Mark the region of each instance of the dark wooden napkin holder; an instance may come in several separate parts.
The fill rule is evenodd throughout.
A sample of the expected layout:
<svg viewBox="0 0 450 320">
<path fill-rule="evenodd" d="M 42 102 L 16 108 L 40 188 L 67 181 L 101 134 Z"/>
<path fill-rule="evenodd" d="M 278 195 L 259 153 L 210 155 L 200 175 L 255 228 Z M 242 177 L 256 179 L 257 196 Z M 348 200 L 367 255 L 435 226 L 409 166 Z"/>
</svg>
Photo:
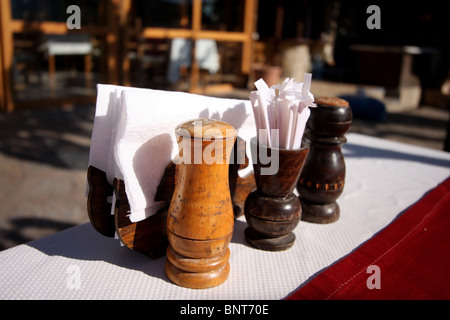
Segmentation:
<svg viewBox="0 0 450 320">
<path fill-rule="evenodd" d="M 87 203 L 88 216 L 95 230 L 106 237 L 114 237 L 116 233 L 121 242 L 129 248 L 155 259 L 165 255 L 168 243 L 166 230 L 167 212 L 174 190 L 178 166 L 171 161 L 166 168 L 155 195 L 155 201 L 164 201 L 167 205 L 155 214 L 139 222 L 130 222 L 129 215 L 130 209 L 124 181 L 115 178 L 112 186 L 108 181 L 105 172 L 93 166 L 89 166 L 87 173 L 89 188 Z M 256 187 L 253 172 L 245 177 L 240 177 L 238 171 L 249 166 L 249 160 L 246 153 L 245 140 L 237 138 L 232 155 L 233 159 L 229 166 L 229 183 L 235 218 L 241 217 L 244 213 L 244 203 L 249 193 Z M 115 203 L 108 202 L 114 192 L 116 199 Z M 246 159 L 241 165 L 236 159 Z M 114 215 L 111 214 L 111 209 L 114 204 Z"/>
</svg>

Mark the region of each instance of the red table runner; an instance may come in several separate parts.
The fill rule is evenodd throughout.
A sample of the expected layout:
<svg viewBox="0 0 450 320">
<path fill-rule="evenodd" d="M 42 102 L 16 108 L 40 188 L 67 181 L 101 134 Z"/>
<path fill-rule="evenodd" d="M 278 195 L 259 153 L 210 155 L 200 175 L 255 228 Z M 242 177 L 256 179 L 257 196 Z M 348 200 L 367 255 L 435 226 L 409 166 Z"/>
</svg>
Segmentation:
<svg viewBox="0 0 450 320">
<path fill-rule="evenodd" d="M 290 294 L 286 299 L 390 299 L 450 299 L 450 177 L 443 182 L 410 207 L 390 224 L 349 254 L 329 267 L 296 291 Z"/>
</svg>

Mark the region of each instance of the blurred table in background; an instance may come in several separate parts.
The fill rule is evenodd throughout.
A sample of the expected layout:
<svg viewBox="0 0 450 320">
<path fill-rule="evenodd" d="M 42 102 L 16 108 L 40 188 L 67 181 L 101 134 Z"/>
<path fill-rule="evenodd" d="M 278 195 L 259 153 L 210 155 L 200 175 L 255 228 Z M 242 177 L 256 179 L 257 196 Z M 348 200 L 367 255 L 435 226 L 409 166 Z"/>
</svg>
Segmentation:
<svg viewBox="0 0 450 320">
<path fill-rule="evenodd" d="M 93 46 L 91 42 L 89 34 L 56 34 L 54 35 L 44 35 L 43 41 L 39 47 L 39 51 L 40 49 L 48 59 L 49 74 L 52 78 L 55 74 L 56 66 L 55 57 L 63 55 L 69 56 L 78 55 L 84 55 L 84 62 L 85 76 L 88 77 L 90 73 L 92 65 L 91 60 L 91 56 L 93 52 Z"/>
<path fill-rule="evenodd" d="M 358 53 L 358 81 L 361 83 L 382 86 L 391 91 L 394 89 L 398 92 L 398 99 L 397 103 L 391 103 L 392 107 L 390 111 L 401 110 L 408 110 L 418 108 L 422 97 L 422 87 L 421 78 L 416 75 L 413 69 L 414 59 L 415 56 L 433 55 L 441 55 L 442 53 L 439 49 L 435 48 L 412 46 L 397 46 L 367 45 L 355 44 L 350 46 L 350 49 Z M 435 65 L 429 65 L 430 70 L 434 69 Z"/>
</svg>

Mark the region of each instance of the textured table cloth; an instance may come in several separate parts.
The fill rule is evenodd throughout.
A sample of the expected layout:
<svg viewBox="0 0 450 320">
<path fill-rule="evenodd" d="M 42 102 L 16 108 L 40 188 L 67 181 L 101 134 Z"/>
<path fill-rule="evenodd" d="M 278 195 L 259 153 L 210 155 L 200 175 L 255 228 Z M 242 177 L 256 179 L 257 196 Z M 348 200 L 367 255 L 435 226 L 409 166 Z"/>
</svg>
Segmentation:
<svg viewBox="0 0 450 320">
<path fill-rule="evenodd" d="M 88 224 L 77 226 L 54 235 L 0 252 L 0 299 L 221 299 L 284 299 L 315 278 L 340 259 L 346 256 L 391 223 L 399 215 L 450 176 L 450 154 L 438 151 L 350 133 L 347 137 L 348 141 L 343 148 L 347 168 L 346 183 L 343 194 L 338 200 L 341 210 L 341 217 L 337 222 L 325 225 L 312 224 L 302 221 L 295 230 L 296 242 L 291 249 L 281 252 L 266 252 L 252 248 L 244 239 L 244 230 L 247 225 L 243 216 L 235 222 L 234 234 L 229 247 L 231 252 L 230 262 L 231 270 L 228 280 L 223 284 L 215 288 L 200 290 L 182 288 L 171 283 L 164 274 L 165 257 L 153 260 L 120 245 L 117 240 L 101 236 Z"/>
<path fill-rule="evenodd" d="M 390 224 L 347 256 L 338 261 L 289 296 L 287 299 L 303 300 L 308 299 L 359 299 L 377 299 L 390 300 L 394 299 L 433 300 L 450 300 L 450 243 L 449 239 L 450 219 L 450 177 L 437 187 L 428 192 L 425 196 L 409 208 Z"/>
</svg>

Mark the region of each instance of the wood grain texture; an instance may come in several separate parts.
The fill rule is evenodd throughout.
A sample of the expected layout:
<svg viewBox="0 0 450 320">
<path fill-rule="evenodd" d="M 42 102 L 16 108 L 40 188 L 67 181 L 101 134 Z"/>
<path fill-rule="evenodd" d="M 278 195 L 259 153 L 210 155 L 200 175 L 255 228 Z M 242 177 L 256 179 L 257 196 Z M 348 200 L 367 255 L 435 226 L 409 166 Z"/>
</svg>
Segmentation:
<svg viewBox="0 0 450 320">
<path fill-rule="evenodd" d="M 168 245 L 166 229 L 167 213 L 167 207 L 158 211 L 156 214 L 138 222 L 131 222 L 128 217 L 130 208 L 126 194 L 124 181 L 115 178 L 114 185 L 114 191 L 116 196 L 115 213 L 115 224 L 118 236 L 122 243 L 131 249 L 135 250 L 148 256 L 153 259 L 163 256 Z"/>
<path fill-rule="evenodd" d="M 168 211 L 167 220 L 167 232 L 169 243 L 168 253 L 178 253 L 168 255 L 165 269 L 167 277 L 178 285 L 190 288 L 207 288 L 218 285 L 226 281 L 229 272 L 228 253 L 228 246 L 232 238 L 234 225 L 234 214 L 229 185 L 229 161 L 236 139 L 236 131 L 232 126 L 225 122 L 209 119 L 202 119 L 186 122 L 178 127 L 175 131 L 178 143 L 180 162 L 178 166 L 174 190 Z"/>
<path fill-rule="evenodd" d="M 311 114 L 307 124 L 304 136 L 304 143 L 310 146 L 310 151 L 301 175 L 298 181 L 297 187 L 303 208 L 302 220 L 315 223 L 331 223 L 337 221 L 340 216 L 340 208 L 336 201 L 342 193 L 344 188 L 346 172 L 345 160 L 340 147 L 346 142 L 345 133 L 349 130 L 352 120 L 352 111 L 347 101 L 333 97 L 321 97 L 316 99 L 317 108 L 311 108 Z"/>
<path fill-rule="evenodd" d="M 89 218 L 95 230 L 101 234 L 108 237 L 113 237 L 115 232 L 114 218 L 111 214 L 111 208 L 112 204 L 108 202 L 108 198 L 111 198 L 113 193 L 113 187 L 108 183 L 105 172 L 89 165 L 87 173 L 87 179 L 89 186 L 89 191 L 87 201 L 87 209 Z"/>
<path fill-rule="evenodd" d="M 226 281 L 229 275 L 230 271 L 230 265 L 228 261 L 224 266 L 214 270 L 206 272 L 191 272 L 180 269 L 176 267 L 168 260 L 166 260 L 165 267 L 165 272 L 168 278 L 176 284 L 183 287 L 194 289 L 205 289 L 214 287 L 219 285 Z"/>
<path fill-rule="evenodd" d="M 302 213 L 302 209 L 300 201 L 297 196 L 293 193 L 309 152 L 309 147 L 303 147 L 299 149 L 290 150 L 274 148 L 256 144 L 256 139 L 251 140 L 253 150 L 257 150 L 258 161 L 253 165 L 255 178 L 257 189 L 252 191 L 248 196 L 245 202 L 244 212 L 248 226 L 245 232 L 246 240 L 253 246 L 262 250 L 279 251 L 288 249 L 294 244 L 295 238 L 292 232 L 298 225 Z M 272 166 L 274 161 L 278 161 L 278 168 L 274 174 L 263 174 L 263 168 Z M 260 159 L 261 155 L 267 155 L 271 160 L 271 162 L 263 164 Z"/>
<path fill-rule="evenodd" d="M 246 198 L 251 191 L 256 188 L 256 185 L 253 173 L 249 173 L 244 177 L 240 177 L 238 171 L 245 168 L 249 165 L 251 165 L 246 153 L 246 142 L 238 136 L 235 143 L 231 156 L 229 168 L 229 185 L 235 218 L 241 217 L 244 213 L 244 206 Z M 156 193 L 155 197 L 155 201 L 163 201 L 170 202 L 172 197 L 178 170 L 178 162 L 175 158 L 174 162 L 170 162 L 166 168 Z"/>
<path fill-rule="evenodd" d="M 94 167 L 89 167 L 87 175 L 90 188 L 87 205 L 89 218 L 95 229 L 100 233 L 113 238 L 116 231 L 119 238 L 127 247 L 155 259 L 164 255 L 168 244 L 166 228 L 167 214 L 167 209 L 173 195 L 178 169 L 177 160 L 168 164 L 156 192 L 155 201 L 163 201 L 167 203 L 167 207 L 161 210 L 153 216 L 133 224 L 128 217 L 130 208 L 125 190 L 124 180 L 115 179 L 113 186 L 108 183 L 105 172 Z M 253 172 L 245 177 L 240 177 L 237 171 L 249 165 L 249 160 L 245 152 L 245 140 L 238 138 L 235 144 L 232 154 L 233 160 L 229 166 L 229 185 L 235 219 L 243 215 L 245 200 L 250 192 L 256 187 Z M 114 193 L 116 197 L 114 205 L 114 215 L 111 215 L 111 204 L 106 200 Z"/>
</svg>

